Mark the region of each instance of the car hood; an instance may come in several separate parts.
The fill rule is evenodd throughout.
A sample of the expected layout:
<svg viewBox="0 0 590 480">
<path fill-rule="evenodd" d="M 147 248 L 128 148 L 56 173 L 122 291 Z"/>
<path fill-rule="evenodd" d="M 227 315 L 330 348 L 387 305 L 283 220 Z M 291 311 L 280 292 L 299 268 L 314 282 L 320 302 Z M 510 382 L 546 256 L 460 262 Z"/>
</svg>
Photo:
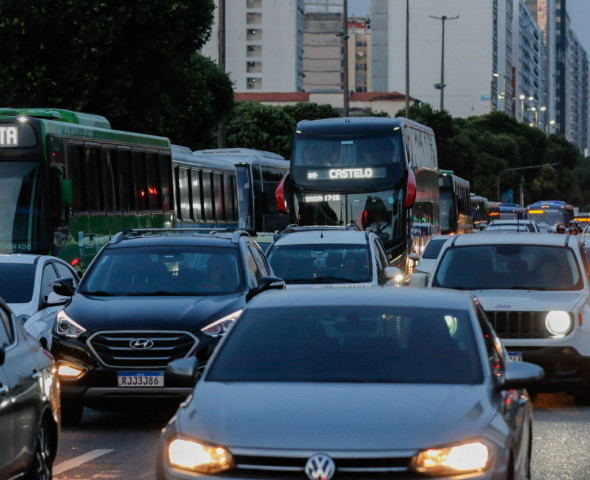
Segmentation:
<svg viewBox="0 0 590 480">
<path fill-rule="evenodd" d="M 201 381 L 197 386 L 191 401 L 177 412 L 177 428 L 182 433 L 212 443 L 230 447 L 299 449 L 324 451 L 339 449 L 367 450 L 400 449 L 418 449 L 477 436 L 491 421 L 492 411 L 485 386 L 457 385 L 360 384 L 280 383 L 225 383 Z"/>
<path fill-rule="evenodd" d="M 72 301 L 65 309 L 66 314 L 89 331 L 116 329 L 148 329 L 157 328 L 189 330 L 197 330 L 208 323 L 242 308 L 245 303 L 245 294 L 235 294 L 219 296 L 193 296 L 187 297 L 179 296 L 143 297 L 99 297 L 76 294 L 72 297 Z"/>
<path fill-rule="evenodd" d="M 472 292 L 481 302 L 485 311 L 543 311 L 558 310 L 573 311 L 578 304 L 585 299 L 587 295 L 584 290 L 574 291 L 548 291 L 526 290 L 480 290 Z"/>
</svg>

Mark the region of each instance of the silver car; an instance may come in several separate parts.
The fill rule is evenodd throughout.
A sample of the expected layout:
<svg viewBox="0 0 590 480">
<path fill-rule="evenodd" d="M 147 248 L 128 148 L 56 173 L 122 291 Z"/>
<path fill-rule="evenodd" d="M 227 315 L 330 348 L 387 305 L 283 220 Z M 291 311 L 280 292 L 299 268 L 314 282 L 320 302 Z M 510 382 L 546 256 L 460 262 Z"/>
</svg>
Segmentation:
<svg viewBox="0 0 590 480">
<path fill-rule="evenodd" d="M 532 407 L 524 386 L 542 377 L 542 368 L 525 362 L 510 362 L 476 298 L 465 292 L 417 289 L 359 289 L 342 287 L 330 289 L 299 289 L 266 293 L 252 300 L 217 349 L 203 377 L 163 431 L 158 452 L 157 479 L 221 478 L 225 479 L 344 478 L 422 478 L 426 475 L 442 478 L 499 479 L 530 479 L 531 429 Z M 170 363 L 167 374 L 170 380 L 196 376 L 196 362 L 187 358 Z"/>
</svg>

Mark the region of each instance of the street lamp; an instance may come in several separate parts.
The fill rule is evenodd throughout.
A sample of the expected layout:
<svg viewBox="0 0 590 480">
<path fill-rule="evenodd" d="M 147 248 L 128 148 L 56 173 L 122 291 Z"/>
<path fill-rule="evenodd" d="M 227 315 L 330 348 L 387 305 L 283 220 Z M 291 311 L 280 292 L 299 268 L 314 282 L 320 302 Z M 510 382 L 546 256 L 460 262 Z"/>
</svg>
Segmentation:
<svg viewBox="0 0 590 480">
<path fill-rule="evenodd" d="M 541 168 L 547 165 L 554 166 L 559 165 L 559 162 L 555 162 L 553 163 L 543 164 L 524 167 L 522 167 L 508 168 L 503 170 L 498 174 L 497 181 L 497 201 L 500 202 L 500 179 L 503 173 L 510 171 L 525 170 L 530 169 Z"/>
<path fill-rule="evenodd" d="M 452 17 L 448 17 L 444 15 L 442 17 L 430 16 L 432 18 L 442 21 L 442 28 L 441 67 L 441 77 L 440 82 L 434 85 L 434 88 L 440 90 L 440 111 L 443 111 L 444 105 L 444 89 L 446 85 L 444 82 L 444 71 L 445 33 L 445 22 L 448 20 L 454 20 L 459 18 L 459 15 Z"/>
<path fill-rule="evenodd" d="M 520 94 L 519 97 L 519 98 L 521 102 L 521 123 L 524 122 L 524 101 L 526 97 L 524 94 Z"/>
<path fill-rule="evenodd" d="M 492 73 L 493 77 L 497 78 L 502 77 L 503 79 L 503 91 L 499 93 L 498 92 L 497 98 L 499 99 L 503 99 L 503 107 L 502 111 L 506 112 L 507 84 L 507 80 L 511 80 L 510 78 L 503 74 L 496 73 Z"/>
</svg>

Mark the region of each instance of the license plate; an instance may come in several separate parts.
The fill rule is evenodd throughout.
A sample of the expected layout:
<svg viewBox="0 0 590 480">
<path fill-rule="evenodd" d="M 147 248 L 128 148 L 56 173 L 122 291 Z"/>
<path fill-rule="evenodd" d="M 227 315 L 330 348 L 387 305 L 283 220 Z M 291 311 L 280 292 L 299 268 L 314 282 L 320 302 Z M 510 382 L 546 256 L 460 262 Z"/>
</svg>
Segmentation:
<svg viewBox="0 0 590 480">
<path fill-rule="evenodd" d="M 164 372 L 118 372 L 118 387 L 164 387 Z"/>
<path fill-rule="evenodd" d="M 510 352 L 509 350 L 508 355 L 509 360 L 517 362 L 522 362 L 523 360 L 522 356 L 522 352 Z"/>
</svg>

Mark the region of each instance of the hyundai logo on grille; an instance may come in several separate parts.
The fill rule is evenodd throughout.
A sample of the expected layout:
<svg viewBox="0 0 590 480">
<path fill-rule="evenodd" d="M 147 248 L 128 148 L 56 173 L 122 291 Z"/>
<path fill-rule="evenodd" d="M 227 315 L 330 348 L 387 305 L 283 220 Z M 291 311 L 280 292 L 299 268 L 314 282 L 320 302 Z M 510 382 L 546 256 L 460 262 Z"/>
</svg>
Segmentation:
<svg viewBox="0 0 590 480">
<path fill-rule="evenodd" d="M 152 340 L 144 338 L 137 338 L 139 339 L 134 339 L 130 341 L 129 345 L 132 349 L 139 350 L 147 350 L 152 348 L 154 344 Z"/>
<path fill-rule="evenodd" d="M 321 454 L 316 454 L 309 458 L 305 466 L 305 473 L 310 480 L 330 480 L 335 472 L 335 462 L 327 455 L 319 453 Z"/>
</svg>

